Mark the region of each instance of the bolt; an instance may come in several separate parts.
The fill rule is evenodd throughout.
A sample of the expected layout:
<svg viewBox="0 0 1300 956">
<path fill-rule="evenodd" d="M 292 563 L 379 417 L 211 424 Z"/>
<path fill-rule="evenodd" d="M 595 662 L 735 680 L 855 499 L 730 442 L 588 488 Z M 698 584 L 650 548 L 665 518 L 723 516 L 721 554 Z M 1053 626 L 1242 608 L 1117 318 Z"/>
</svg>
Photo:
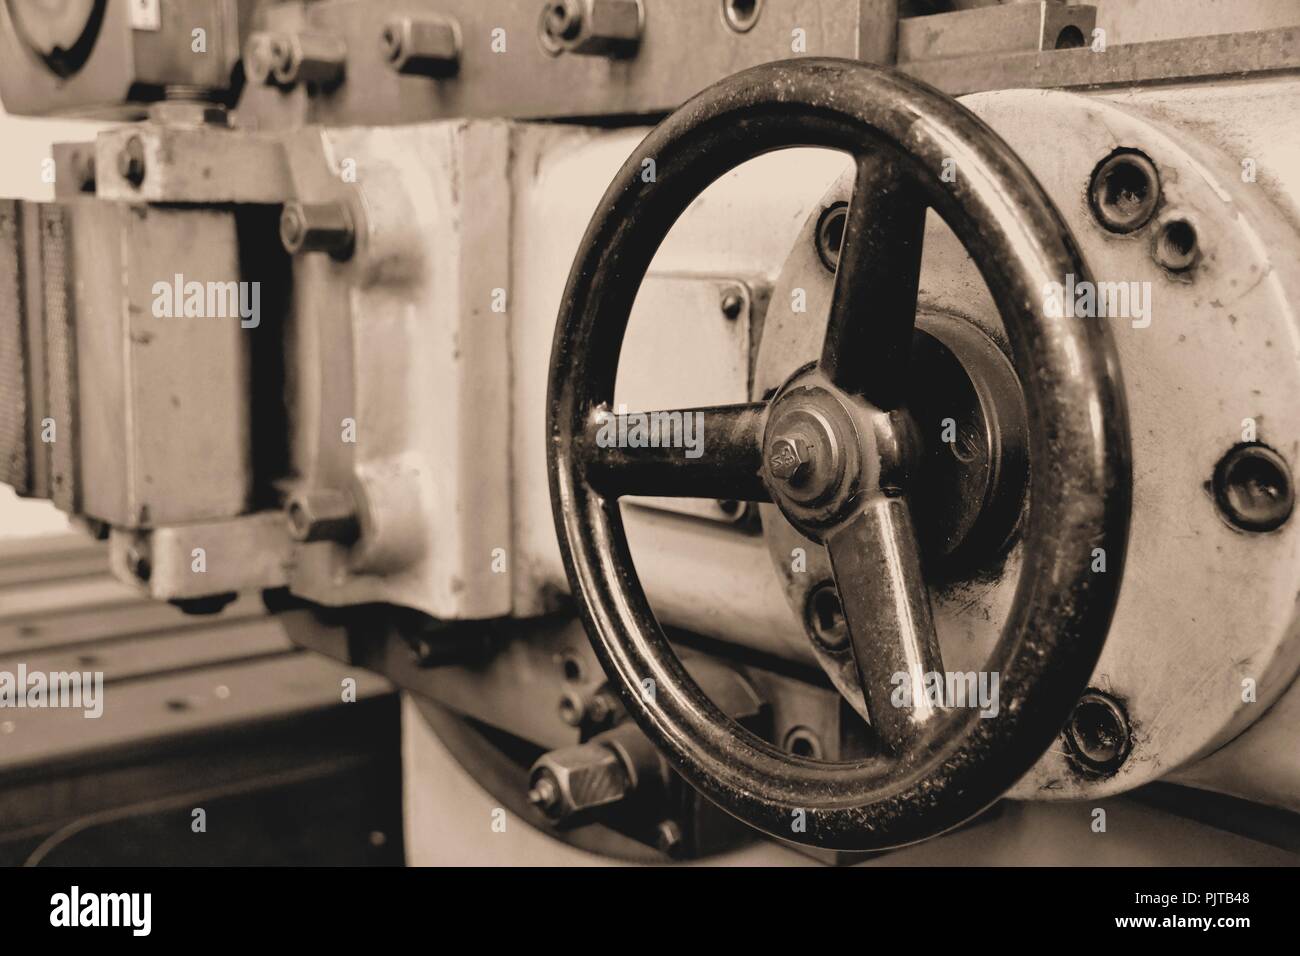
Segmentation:
<svg viewBox="0 0 1300 956">
<path fill-rule="evenodd" d="M 657 848 L 667 856 L 672 857 L 679 855 L 683 847 L 684 838 L 681 827 L 675 820 L 667 819 L 660 822 L 656 827 L 655 836 Z"/>
<path fill-rule="evenodd" d="M 551 0 L 543 8 L 539 30 L 541 46 L 547 52 L 555 56 L 563 52 L 611 57 L 627 57 L 635 54 L 639 46 L 644 18 L 641 0 Z"/>
<path fill-rule="evenodd" d="M 1110 776 L 1121 766 L 1131 750 L 1131 731 L 1127 716 L 1121 705 L 1109 695 L 1097 690 L 1089 690 L 1082 695 L 1066 727 L 1066 739 L 1069 755 L 1075 764 L 1085 771 Z"/>
<path fill-rule="evenodd" d="M 777 437 L 770 446 L 768 456 L 769 471 L 774 477 L 795 485 L 806 476 L 811 464 L 809 446 L 805 439 L 796 435 Z"/>
<path fill-rule="evenodd" d="M 348 545 L 359 537 L 359 525 L 352 497 L 348 493 L 324 489 L 295 492 L 286 503 L 286 516 L 291 537 L 300 542 L 309 542 L 329 540 Z"/>
<path fill-rule="evenodd" d="M 151 576 L 151 563 L 143 545 L 129 545 L 124 554 L 126 566 L 130 573 L 142 582 L 148 583 Z"/>
<path fill-rule="evenodd" d="M 549 812 L 556 804 L 560 796 L 560 792 L 554 779 L 548 772 L 544 772 L 538 778 L 528 792 L 527 799 L 531 805 L 544 812 Z"/>
<path fill-rule="evenodd" d="M 459 27 L 455 20 L 445 17 L 412 18 L 402 17 L 388 21 L 381 32 L 381 50 L 387 62 L 397 73 L 441 77 L 455 74 L 459 67 L 460 45 Z"/>
<path fill-rule="evenodd" d="M 735 320 L 740 316 L 744 305 L 744 297 L 742 291 L 734 286 L 725 290 L 722 295 L 720 305 L 723 316 L 729 320 Z"/>
<path fill-rule="evenodd" d="M 283 208 L 280 223 L 280 236 L 285 249 L 291 254 L 320 251 L 327 252 L 340 261 L 349 258 L 354 250 L 355 234 L 351 215 L 347 207 L 340 203 L 303 203 L 290 200 Z"/>
<path fill-rule="evenodd" d="M 143 143 L 138 135 L 132 135 L 119 150 L 117 157 L 117 166 L 120 176 L 137 188 L 141 187 L 146 171 Z"/>
<path fill-rule="evenodd" d="M 280 85 L 290 87 L 298 83 L 304 83 L 323 88 L 332 88 L 343 81 L 347 50 L 343 41 L 331 34 L 297 33 L 278 36 L 272 40 L 272 78 Z"/>
<path fill-rule="evenodd" d="M 1263 444 L 1240 444 L 1230 450 L 1216 466 L 1211 483 L 1216 503 L 1224 517 L 1235 526 L 1248 531 L 1261 532 L 1275 530 L 1289 519 L 1295 504 L 1294 488 L 1287 463 L 1279 454 Z"/>
</svg>

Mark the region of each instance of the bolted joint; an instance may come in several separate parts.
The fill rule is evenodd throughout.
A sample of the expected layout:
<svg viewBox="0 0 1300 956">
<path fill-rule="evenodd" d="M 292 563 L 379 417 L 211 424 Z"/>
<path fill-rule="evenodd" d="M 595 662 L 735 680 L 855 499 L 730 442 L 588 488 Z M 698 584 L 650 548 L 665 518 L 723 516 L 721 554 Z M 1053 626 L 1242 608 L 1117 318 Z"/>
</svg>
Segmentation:
<svg viewBox="0 0 1300 956">
<path fill-rule="evenodd" d="M 553 55 L 564 53 L 622 58 L 634 56 L 638 50 L 644 25 L 644 11 L 642 0 L 549 0 L 543 7 L 539 29 L 540 41 L 545 51 Z"/>
<path fill-rule="evenodd" d="M 326 489 L 316 489 L 296 492 L 290 496 L 285 505 L 285 512 L 290 535 L 294 540 L 302 542 L 332 541 L 342 544 L 351 544 L 359 537 L 360 527 L 355 503 L 351 495 L 343 492 Z"/>
<path fill-rule="evenodd" d="M 633 781 L 617 752 L 593 740 L 588 743 L 549 752 L 541 756 L 531 769 L 528 801 L 556 822 L 621 801 L 633 791 Z"/>
<path fill-rule="evenodd" d="M 133 135 L 127 139 L 117 154 L 117 169 L 120 176 L 134 187 L 138 188 L 142 185 L 145 175 L 146 167 L 143 142 L 139 136 Z"/>
<path fill-rule="evenodd" d="M 343 68 L 347 61 L 347 47 L 342 40 L 328 34 L 273 34 L 270 62 L 270 79 L 279 86 L 291 87 L 299 83 L 306 83 L 323 88 L 335 87 L 343 82 Z"/>
<path fill-rule="evenodd" d="M 355 246 L 355 230 L 351 214 L 346 205 L 339 203 L 306 203 L 291 201 L 284 205 L 280 222 L 280 235 L 283 246 L 291 255 L 307 252 L 327 252 L 336 259 L 345 260 L 351 256 Z"/>
<path fill-rule="evenodd" d="M 794 484 L 802 480 L 810 470 L 811 455 L 809 443 L 801 436 L 797 435 L 779 436 L 773 440 L 769 450 L 768 461 L 770 473 L 776 478 Z"/>
<path fill-rule="evenodd" d="M 459 27 L 456 20 L 450 17 L 433 16 L 420 18 L 402 17 L 391 19 L 384 26 L 380 35 L 381 52 L 392 69 L 402 74 L 439 78 L 453 75 L 458 71 L 461 45 Z"/>
</svg>

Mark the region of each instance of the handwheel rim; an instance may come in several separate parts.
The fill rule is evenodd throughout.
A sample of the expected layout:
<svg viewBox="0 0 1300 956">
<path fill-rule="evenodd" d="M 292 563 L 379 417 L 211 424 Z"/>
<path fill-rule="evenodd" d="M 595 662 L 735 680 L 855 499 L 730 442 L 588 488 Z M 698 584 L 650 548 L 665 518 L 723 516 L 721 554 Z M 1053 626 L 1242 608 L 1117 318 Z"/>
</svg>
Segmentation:
<svg viewBox="0 0 1300 956">
<path fill-rule="evenodd" d="M 1048 320 L 1040 313 L 1044 286 L 1069 274 L 1089 276 L 1081 254 L 1051 201 L 1006 143 L 965 108 L 929 87 L 882 69 L 844 60 L 814 59 L 763 65 L 726 79 L 687 103 L 646 137 L 610 185 L 584 237 L 564 294 L 553 346 L 548 399 L 548 466 L 560 550 L 581 617 L 600 660 L 635 720 L 691 784 L 738 818 L 781 839 L 846 850 L 878 849 L 915 842 L 958 825 L 994 801 L 1031 767 L 1060 730 L 1099 657 L 1118 595 L 1129 524 L 1131 470 L 1128 425 L 1118 361 L 1108 328 L 1093 320 Z M 775 149 L 801 146 L 891 153 L 974 257 L 1003 317 L 1025 389 L 1030 432 L 1030 509 L 1024 532 L 1026 558 L 1010 614 L 987 668 L 1000 674 L 1002 710 L 989 720 L 969 711 L 950 714 L 912 749 L 898 756 L 828 764 L 785 753 L 732 722 L 707 699 L 677 661 L 636 577 L 616 497 L 594 488 L 581 442 L 593 415 L 610 406 L 622 340 L 635 296 L 652 257 L 679 215 L 708 184 L 747 160 Z M 962 174 L 955 184 L 941 181 L 944 160 L 953 160 Z M 1108 573 L 1091 571 L 1095 548 L 1105 550 Z M 645 159 L 653 160 L 654 176 L 647 181 Z"/>
</svg>

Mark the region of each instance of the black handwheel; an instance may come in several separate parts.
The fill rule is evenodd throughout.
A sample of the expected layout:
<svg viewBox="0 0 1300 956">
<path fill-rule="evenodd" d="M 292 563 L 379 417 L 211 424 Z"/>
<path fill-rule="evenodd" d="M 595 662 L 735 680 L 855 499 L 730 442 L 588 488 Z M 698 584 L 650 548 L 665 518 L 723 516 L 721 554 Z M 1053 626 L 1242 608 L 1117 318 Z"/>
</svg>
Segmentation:
<svg viewBox="0 0 1300 956">
<path fill-rule="evenodd" d="M 1049 317 L 1042 306 L 1047 285 L 1090 276 L 1076 244 L 1052 202 L 1011 149 L 972 113 L 940 92 L 885 69 L 845 60 L 813 59 L 763 65 L 729 77 L 689 101 L 648 135 L 612 182 L 582 240 L 561 305 L 551 359 L 548 404 L 548 461 L 556 526 L 570 584 L 594 648 L 638 724 L 695 787 L 738 818 L 781 839 L 846 850 L 873 850 L 906 844 L 943 832 L 990 805 L 1033 765 L 1062 727 L 1099 658 L 1118 595 L 1129 526 L 1131 473 L 1128 421 L 1116 351 L 1104 320 Z M 704 409 L 704 455 L 689 459 L 677 448 L 603 447 L 623 337 L 635 297 L 653 255 L 677 218 L 707 185 L 739 164 L 766 152 L 800 145 L 843 150 L 856 157 L 856 185 L 845 224 L 823 352 L 817 366 L 797 374 L 768 402 Z M 1030 487 L 1023 566 L 1011 611 L 987 668 L 999 674 L 1001 705 L 996 717 L 982 718 L 976 710 L 891 706 L 891 675 L 943 672 L 907 496 L 917 461 L 918 431 L 901 405 L 913 332 L 924 218 L 928 207 L 938 211 L 973 257 L 1000 310 L 1023 386 L 1030 431 Z M 796 528 L 828 548 L 879 752 L 866 760 L 830 764 L 788 754 L 737 726 L 709 701 L 680 665 L 652 612 L 633 568 L 618 505 L 623 494 L 774 501 Z M 1097 548 L 1106 554 L 1106 572 L 1093 572 Z M 656 176 L 643 176 L 644 159 L 654 159 Z"/>
</svg>

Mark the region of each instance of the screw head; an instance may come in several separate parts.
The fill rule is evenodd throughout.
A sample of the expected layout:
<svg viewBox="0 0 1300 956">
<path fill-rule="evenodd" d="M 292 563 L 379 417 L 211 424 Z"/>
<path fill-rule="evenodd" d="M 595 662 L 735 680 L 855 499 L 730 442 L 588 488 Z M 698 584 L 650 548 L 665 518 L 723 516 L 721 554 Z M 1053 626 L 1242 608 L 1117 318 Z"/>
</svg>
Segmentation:
<svg viewBox="0 0 1300 956">
<path fill-rule="evenodd" d="M 796 483 L 807 474 L 811 463 L 810 449 L 806 440 L 799 436 L 778 436 L 773 442 L 769 450 L 768 463 L 770 473 L 776 478 L 791 483 Z"/>
<path fill-rule="evenodd" d="M 744 298 L 739 289 L 731 288 L 725 290 L 721 298 L 720 307 L 724 317 L 730 320 L 735 320 L 740 316 L 744 305 Z"/>
</svg>

